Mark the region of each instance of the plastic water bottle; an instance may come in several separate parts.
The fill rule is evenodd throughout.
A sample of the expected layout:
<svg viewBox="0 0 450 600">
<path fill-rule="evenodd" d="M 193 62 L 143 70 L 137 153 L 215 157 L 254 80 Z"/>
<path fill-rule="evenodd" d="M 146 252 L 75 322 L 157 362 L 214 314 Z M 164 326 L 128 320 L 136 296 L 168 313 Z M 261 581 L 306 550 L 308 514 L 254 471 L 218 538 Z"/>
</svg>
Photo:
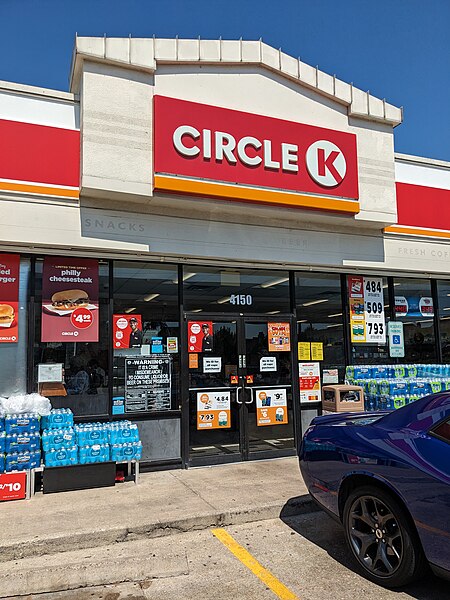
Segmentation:
<svg viewBox="0 0 450 600">
<path fill-rule="evenodd" d="M 4 431 L 0 433 L 0 456 L 5 453 L 6 441 L 6 431 L 5 433 Z"/>
<path fill-rule="evenodd" d="M 40 449 L 40 436 L 38 432 L 31 432 L 29 433 L 19 433 L 7 434 L 5 441 L 5 451 L 8 453 L 15 453 L 28 452 Z"/>
<path fill-rule="evenodd" d="M 77 464 L 77 446 L 67 447 L 68 448 L 51 449 L 45 453 L 44 458 L 44 463 L 46 467 L 52 467 L 69 466 Z"/>
</svg>

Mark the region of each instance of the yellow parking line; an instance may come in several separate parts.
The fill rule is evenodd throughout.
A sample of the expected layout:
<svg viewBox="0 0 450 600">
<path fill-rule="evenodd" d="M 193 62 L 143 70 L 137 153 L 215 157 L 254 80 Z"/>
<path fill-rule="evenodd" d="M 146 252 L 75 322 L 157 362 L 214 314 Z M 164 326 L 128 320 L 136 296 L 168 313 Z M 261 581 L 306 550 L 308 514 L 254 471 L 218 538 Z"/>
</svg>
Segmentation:
<svg viewBox="0 0 450 600">
<path fill-rule="evenodd" d="M 299 600 L 299 598 L 266 569 L 244 548 L 228 533 L 222 528 L 212 530 L 213 535 L 228 548 L 233 555 L 239 560 L 270 589 L 276 596 L 282 600 Z"/>
</svg>

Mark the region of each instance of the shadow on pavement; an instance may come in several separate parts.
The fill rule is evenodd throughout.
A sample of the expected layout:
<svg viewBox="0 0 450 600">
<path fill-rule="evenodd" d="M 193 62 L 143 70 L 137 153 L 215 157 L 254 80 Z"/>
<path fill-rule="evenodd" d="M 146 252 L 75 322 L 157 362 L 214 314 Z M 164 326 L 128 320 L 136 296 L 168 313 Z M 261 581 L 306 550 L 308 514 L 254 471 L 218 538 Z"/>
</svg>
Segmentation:
<svg viewBox="0 0 450 600">
<path fill-rule="evenodd" d="M 314 504 L 316 510 L 307 514 L 293 515 L 293 508 L 301 503 L 306 509 L 305 497 L 301 496 L 297 498 L 291 498 L 285 505 L 280 514 L 280 519 L 295 532 L 326 551 L 329 556 L 351 571 L 358 573 L 349 550 L 347 548 L 342 527 Z M 450 600 L 450 582 L 440 579 L 430 574 L 421 581 L 396 591 L 401 592 L 417 600 Z"/>
</svg>

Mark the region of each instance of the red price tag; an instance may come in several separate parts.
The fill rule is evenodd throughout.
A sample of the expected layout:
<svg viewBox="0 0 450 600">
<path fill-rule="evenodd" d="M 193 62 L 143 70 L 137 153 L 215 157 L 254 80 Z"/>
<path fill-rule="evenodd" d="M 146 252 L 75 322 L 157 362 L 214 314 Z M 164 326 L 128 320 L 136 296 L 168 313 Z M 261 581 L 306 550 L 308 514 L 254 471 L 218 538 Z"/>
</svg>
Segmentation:
<svg viewBox="0 0 450 600">
<path fill-rule="evenodd" d="M 26 472 L 21 472 L 19 473 L 10 473 L 0 474 L 0 501 L 4 501 L 22 499 L 26 497 Z"/>
<path fill-rule="evenodd" d="M 93 320 L 93 316 L 92 312 L 88 309 L 83 307 L 81 307 L 74 310 L 71 315 L 70 320 L 71 318 L 71 323 L 75 328 L 80 329 L 86 329 L 92 324 Z"/>
</svg>

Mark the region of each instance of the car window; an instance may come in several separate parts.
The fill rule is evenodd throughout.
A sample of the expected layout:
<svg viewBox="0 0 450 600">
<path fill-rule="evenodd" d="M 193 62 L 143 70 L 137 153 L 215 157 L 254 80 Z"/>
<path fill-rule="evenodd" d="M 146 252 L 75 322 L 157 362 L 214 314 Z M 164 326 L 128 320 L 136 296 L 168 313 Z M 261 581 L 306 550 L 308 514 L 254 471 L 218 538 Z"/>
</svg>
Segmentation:
<svg viewBox="0 0 450 600">
<path fill-rule="evenodd" d="M 441 439 L 450 443 L 450 419 L 447 419 L 447 420 L 441 423 L 431 431 L 437 437 Z"/>
</svg>

